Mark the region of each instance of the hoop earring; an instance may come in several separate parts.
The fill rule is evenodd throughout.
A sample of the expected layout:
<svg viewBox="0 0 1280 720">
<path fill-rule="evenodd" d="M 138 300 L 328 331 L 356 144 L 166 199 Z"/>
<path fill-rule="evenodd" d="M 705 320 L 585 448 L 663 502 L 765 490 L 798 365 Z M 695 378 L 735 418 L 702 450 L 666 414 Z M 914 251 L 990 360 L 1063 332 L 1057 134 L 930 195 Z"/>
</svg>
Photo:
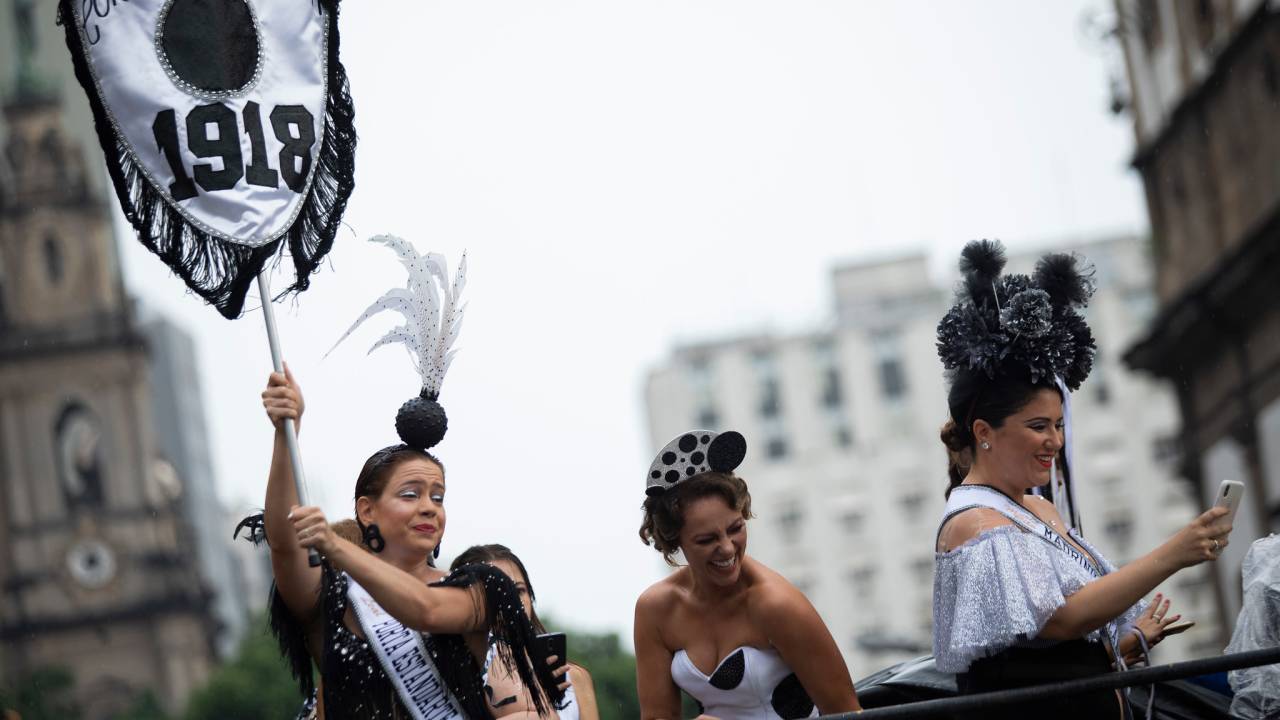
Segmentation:
<svg viewBox="0 0 1280 720">
<path fill-rule="evenodd" d="M 363 529 L 362 537 L 366 546 L 375 553 L 379 553 L 383 551 L 385 547 L 385 541 L 381 534 L 377 524 L 371 523 Z"/>
</svg>

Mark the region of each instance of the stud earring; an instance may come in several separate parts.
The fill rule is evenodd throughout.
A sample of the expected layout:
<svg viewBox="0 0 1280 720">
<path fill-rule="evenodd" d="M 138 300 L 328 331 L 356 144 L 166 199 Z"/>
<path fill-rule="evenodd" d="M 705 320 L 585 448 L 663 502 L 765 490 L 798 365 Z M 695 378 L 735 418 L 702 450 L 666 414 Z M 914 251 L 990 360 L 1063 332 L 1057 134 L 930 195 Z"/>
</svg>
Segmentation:
<svg viewBox="0 0 1280 720">
<path fill-rule="evenodd" d="M 991 448 L 990 444 L 988 442 L 984 441 L 982 442 L 981 443 L 981 448 L 985 450 L 990 450 Z"/>
</svg>

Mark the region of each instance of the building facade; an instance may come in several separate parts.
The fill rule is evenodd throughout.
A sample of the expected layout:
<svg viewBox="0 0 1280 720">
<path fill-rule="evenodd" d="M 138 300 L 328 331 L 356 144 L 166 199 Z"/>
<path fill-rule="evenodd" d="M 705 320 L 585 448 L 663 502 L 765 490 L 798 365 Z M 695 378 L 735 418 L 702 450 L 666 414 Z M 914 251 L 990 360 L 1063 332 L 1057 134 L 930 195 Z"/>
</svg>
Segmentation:
<svg viewBox="0 0 1280 720">
<path fill-rule="evenodd" d="M 112 226 L 111 197 L 87 103 L 74 78 L 53 3 L 0 0 L 0 150 L 0 470 L 0 683 L 12 689 L 27 676 L 51 668 L 69 670 L 74 680 L 74 698 L 87 720 L 119 715 L 149 692 L 168 712 L 180 711 L 190 691 L 204 684 L 219 650 L 226 651 L 244 625 L 245 578 L 224 572 L 239 569 L 227 544 L 232 526 L 215 500 L 191 340 L 161 320 L 138 324 L 124 289 Z"/>
<path fill-rule="evenodd" d="M 0 605 L 0 659 L 8 682 L 43 668 L 64 667 L 75 677 L 77 698 L 88 720 L 126 711 L 148 691 L 167 709 L 177 710 L 189 692 L 203 683 L 213 664 L 209 593 L 200 579 L 184 521 L 154 463 L 158 456 L 151 418 L 146 347 L 131 318 L 118 270 L 107 208 L 87 191 L 85 155 L 62 131 L 58 101 L 47 97 L 21 96 L 5 104 L 7 174 L 0 188 L 0 441 L 0 587 L 5 595 Z"/>
<path fill-rule="evenodd" d="M 153 472 L 165 477 L 164 484 L 180 510 L 190 542 L 195 547 L 201 580 L 211 589 L 211 614 L 216 625 L 215 642 L 219 657 L 231 657 L 248 628 L 251 611 L 264 608 L 268 592 L 254 594 L 243 591 L 244 587 L 259 584 L 254 576 L 261 570 L 262 562 L 245 562 L 235 551 L 231 531 L 238 520 L 225 511 L 217 494 L 204 410 L 203 393 L 194 340 L 185 330 L 158 314 L 145 313 L 139 319 L 139 329 L 147 342 L 151 388 L 150 397 L 158 453 Z"/>
<path fill-rule="evenodd" d="M 1280 125 L 1280 7 L 1264 0 L 1117 0 L 1118 38 L 1124 52 L 1129 81 L 1129 108 L 1134 122 L 1136 149 L 1133 164 L 1143 178 L 1150 217 L 1158 311 L 1146 333 L 1134 340 L 1125 357 L 1130 365 L 1165 381 L 1176 395 L 1180 418 L 1176 465 L 1203 505 L 1210 504 L 1222 479 L 1240 480 L 1247 486 L 1229 546 L 1216 566 L 1217 617 L 1225 625 L 1233 623 L 1240 606 L 1240 565 L 1251 541 L 1280 528 L 1280 287 L 1280 135 L 1274 129 Z"/>
<path fill-rule="evenodd" d="M 647 378 L 646 399 L 654 449 L 688 428 L 737 429 L 748 437 L 749 454 L 739 472 L 750 484 L 756 518 L 749 526 L 748 552 L 795 583 L 817 607 L 844 653 L 855 680 L 894 662 L 931 652 L 934 537 L 944 502 L 947 459 L 938 434 L 946 415 L 946 386 L 935 348 L 936 325 L 951 303 L 951 283 L 931 280 L 923 255 L 882 262 L 848 265 L 834 270 L 835 321 L 825 330 L 789 336 L 758 336 L 681 347 Z M 1099 288 L 1089 308 L 1089 320 L 1102 349 L 1092 375 L 1073 397 L 1078 489 L 1084 533 L 1114 561 L 1125 562 L 1150 550 L 1194 516 L 1196 504 L 1169 464 L 1177 423 L 1174 397 L 1160 384 L 1126 369 L 1119 355 L 1155 308 L 1142 241 L 1121 237 L 1065 249 L 1077 250 L 1096 266 Z M 1194 630 L 1158 649 L 1162 661 L 1213 653 L 1219 633 L 1212 616 L 1212 592 L 1205 571 L 1182 572 L 1162 588 L 1185 614 L 1201 622 Z M 1010 271 L 1030 271 L 1038 254 L 1011 256 Z"/>
</svg>

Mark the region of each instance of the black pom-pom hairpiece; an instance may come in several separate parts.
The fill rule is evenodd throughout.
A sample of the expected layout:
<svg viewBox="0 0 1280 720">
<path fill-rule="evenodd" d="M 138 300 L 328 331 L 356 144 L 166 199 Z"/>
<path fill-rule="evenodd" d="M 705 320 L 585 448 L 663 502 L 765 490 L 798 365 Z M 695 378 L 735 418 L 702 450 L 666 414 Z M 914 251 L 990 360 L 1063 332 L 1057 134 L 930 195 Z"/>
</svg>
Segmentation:
<svg viewBox="0 0 1280 720">
<path fill-rule="evenodd" d="M 403 316 L 405 323 L 391 330 L 373 345 L 369 352 L 388 344 L 399 343 L 405 346 L 422 381 L 421 393 L 402 404 L 394 424 L 404 444 L 424 450 L 439 444 L 447 430 L 447 415 L 438 400 L 442 382 L 456 352 L 452 347 L 459 333 L 464 310 L 458 299 L 465 285 L 466 259 L 465 253 L 451 282 L 444 256 L 437 253 L 419 254 L 409 242 L 395 236 L 381 235 L 370 239 L 394 249 L 408 274 L 407 286 L 390 290 L 368 307 L 335 344 L 334 349 L 368 318 L 385 310 L 394 310 Z"/>
<path fill-rule="evenodd" d="M 984 240 L 970 242 L 962 252 L 959 266 L 965 280 L 954 304 L 938 324 L 937 349 L 946 370 L 979 371 L 992 378 L 1013 366 L 1025 369 L 1034 383 L 1059 376 L 1073 392 L 1088 376 L 1097 346 L 1080 310 L 1086 305 L 1094 290 L 1092 269 L 1081 267 L 1076 257 L 1064 254 L 1049 255 L 1039 260 L 1034 275 L 1000 274 L 1006 262 L 1005 250 L 999 241 Z"/>
<path fill-rule="evenodd" d="M 1003 245 L 1000 241 L 983 239 L 969 242 L 962 251 L 959 266 L 970 299 L 976 304 L 982 304 L 993 299 L 995 291 L 995 283 L 1006 264 L 1007 259 Z"/>
<path fill-rule="evenodd" d="M 1092 268 L 1080 269 L 1075 255 L 1062 253 L 1046 255 L 1038 262 L 1033 277 L 1033 285 L 1049 294 L 1054 306 L 1083 306 L 1087 304 L 1095 289 Z"/>
</svg>

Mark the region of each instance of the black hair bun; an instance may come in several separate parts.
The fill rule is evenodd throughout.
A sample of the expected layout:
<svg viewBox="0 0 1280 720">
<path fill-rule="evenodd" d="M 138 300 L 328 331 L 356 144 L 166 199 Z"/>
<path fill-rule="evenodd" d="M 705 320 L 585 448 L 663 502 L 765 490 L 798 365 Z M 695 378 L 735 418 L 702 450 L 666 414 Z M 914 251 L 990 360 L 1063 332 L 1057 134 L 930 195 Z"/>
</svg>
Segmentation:
<svg viewBox="0 0 1280 720">
<path fill-rule="evenodd" d="M 395 424 L 397 432 L 404 443 L 412 447 L 424 450 L 434 447 L 442 440 L 446 433 L 448 424 L 445 410 L 434 398 L 420 395 L 405 402 L 397 413 Z"/>
</svg>

